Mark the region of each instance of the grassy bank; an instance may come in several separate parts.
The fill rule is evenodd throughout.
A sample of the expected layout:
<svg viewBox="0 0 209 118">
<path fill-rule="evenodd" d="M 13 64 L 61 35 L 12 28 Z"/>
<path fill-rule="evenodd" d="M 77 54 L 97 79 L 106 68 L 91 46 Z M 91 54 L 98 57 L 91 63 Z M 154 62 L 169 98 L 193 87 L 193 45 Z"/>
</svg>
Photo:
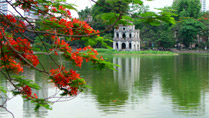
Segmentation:
<svg viewBox="0 0 209 118">
<path fill-rule="evenodd" d="M 97 50 L 99 54 L 110 54 L 115 55 L 120 54 L 118 55 L 127 54 L 133 54 L 148 55 L 177 55 L 177 53 L 175 53 L 168 51 L 155 51 L 151 50 L 141 51 L 119 51 L 111 49 L 106 49 L 99 48 L 95 49 Z"/>
</svg>

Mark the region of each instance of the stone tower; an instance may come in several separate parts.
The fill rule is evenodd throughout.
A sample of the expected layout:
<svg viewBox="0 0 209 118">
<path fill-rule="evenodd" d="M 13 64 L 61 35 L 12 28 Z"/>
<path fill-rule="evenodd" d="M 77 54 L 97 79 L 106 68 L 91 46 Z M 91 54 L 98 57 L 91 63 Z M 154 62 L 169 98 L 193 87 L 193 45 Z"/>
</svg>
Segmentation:
<svg viewBox="0 0 209 118">
<path fill-rule="evenodd" d="M 118 29 L 114 29 L 114 34 L 113 45 L 113 49 L 118 50 L 137 51 L 141 50 L 140 49 L 140 34 L 139 30 L 135 30 L 135 25 L 131 26 L 127 26 L 119 25 L 119 28 Z"/>
</svg>

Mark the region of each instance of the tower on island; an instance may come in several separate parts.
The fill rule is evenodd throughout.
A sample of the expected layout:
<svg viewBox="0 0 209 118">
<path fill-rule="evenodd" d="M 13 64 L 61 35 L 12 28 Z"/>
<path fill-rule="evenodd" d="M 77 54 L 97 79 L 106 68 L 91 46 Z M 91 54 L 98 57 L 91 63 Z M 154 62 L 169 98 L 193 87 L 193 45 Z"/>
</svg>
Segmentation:
<svg viewBox="0 0 209 118">
<path fill-rule="evenodd" d="M 127 26 L 119 25 L 118 29 L 114 29 L 114 34 L 113 45 L 113 49 L 118 50 L 135 51 L 140 51 L 140 34 L 139 30 L 135 30 L 135 25 L 129 26 Z"/>
</svg>

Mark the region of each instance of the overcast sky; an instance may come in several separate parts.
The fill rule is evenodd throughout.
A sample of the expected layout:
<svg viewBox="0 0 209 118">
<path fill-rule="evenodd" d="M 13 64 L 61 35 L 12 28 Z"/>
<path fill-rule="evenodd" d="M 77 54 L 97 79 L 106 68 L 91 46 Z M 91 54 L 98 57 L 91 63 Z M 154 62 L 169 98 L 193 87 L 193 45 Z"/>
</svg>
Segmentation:
<svg viewBox="0 0 209 118">
<path fill-rule="evenodd" d="M 171 6 L 173 2 L 173 0 L 158 0 L 148 1 L 144 0 L 144 4 L 150 6 L 150 10 L 153 11 L 154 11 L 154 8 L 163 8 L 165 6 Z"/>
<path fill-rule="evenodd" d="M 150 6 L 150 10 L 153 11 L 157 11 L 153 8 L 163 8 L 165 6 L 171 6 L 173 2 L 173 0 L 158 0 L 148 1 L 144 0 L 144 4 Z M 68 2 L 75 4 L 79 7 L 76 8 L 79 10 L 85 9 L 86 6 L 91 7 L 94 3 L 90 1 L 92 0 L 68 0 Z M 77 17 L 77 14 L 74 12 L 72 12 L 72 15 L 75 17 Z"/>
</svg>

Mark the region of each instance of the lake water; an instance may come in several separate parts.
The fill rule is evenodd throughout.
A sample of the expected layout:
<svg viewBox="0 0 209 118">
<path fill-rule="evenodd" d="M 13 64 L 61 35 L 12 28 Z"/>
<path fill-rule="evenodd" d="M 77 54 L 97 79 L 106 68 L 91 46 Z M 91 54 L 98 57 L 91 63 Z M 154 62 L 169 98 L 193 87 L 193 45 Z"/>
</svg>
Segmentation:
<svg viewBox="0 0 209 118">
<path fill-rule="evenodd" d="M 120 56 L 108 57 L 108 60 L 119 65 L 116 71 L 106 69 L 101 71 L 91 69 L 90 65 L 84 64 L 83 69 L 79 71 L 83 77 L 86 77 L 86 80 L 92 88 L 88 89 L 85 93 L 81 93 L 75 98 L 69 101 L 56 103 L 53 106 L 53 110 L 48 110 L 42 109 L 38 112 L 34 112 L 33 108 L 34 108 L 33 104 L 23 101 L 22 97 L 17 97 L 9 101 L 6 105 L 9 110 L 18 118 L 169 118 L 209 118 L 209 55 L 205 54 L 199 54 L 189 55 L 183 54 L 185 55 L 173 56 Z M 47 78 L 43 75 L 33 70 L 28 69 L 23 75 L 31 79 L 42 86 L 42 90 L 38 91 L 34 91 L 40 97 L 46 97 L 51 95 L 54 91 L 54 86 L 47 83 Z M 12 116 L 4 110 L 0 108 L 0 118 L 9 118 Z M 52 65 L 47 61 L 49 60 L 42 58 L 49 69 Z M 7 86 L 7 83 L 1 78 L 0 86 Z M 3 102 L 2 98 L 0 102 Z"/>
</svg>

